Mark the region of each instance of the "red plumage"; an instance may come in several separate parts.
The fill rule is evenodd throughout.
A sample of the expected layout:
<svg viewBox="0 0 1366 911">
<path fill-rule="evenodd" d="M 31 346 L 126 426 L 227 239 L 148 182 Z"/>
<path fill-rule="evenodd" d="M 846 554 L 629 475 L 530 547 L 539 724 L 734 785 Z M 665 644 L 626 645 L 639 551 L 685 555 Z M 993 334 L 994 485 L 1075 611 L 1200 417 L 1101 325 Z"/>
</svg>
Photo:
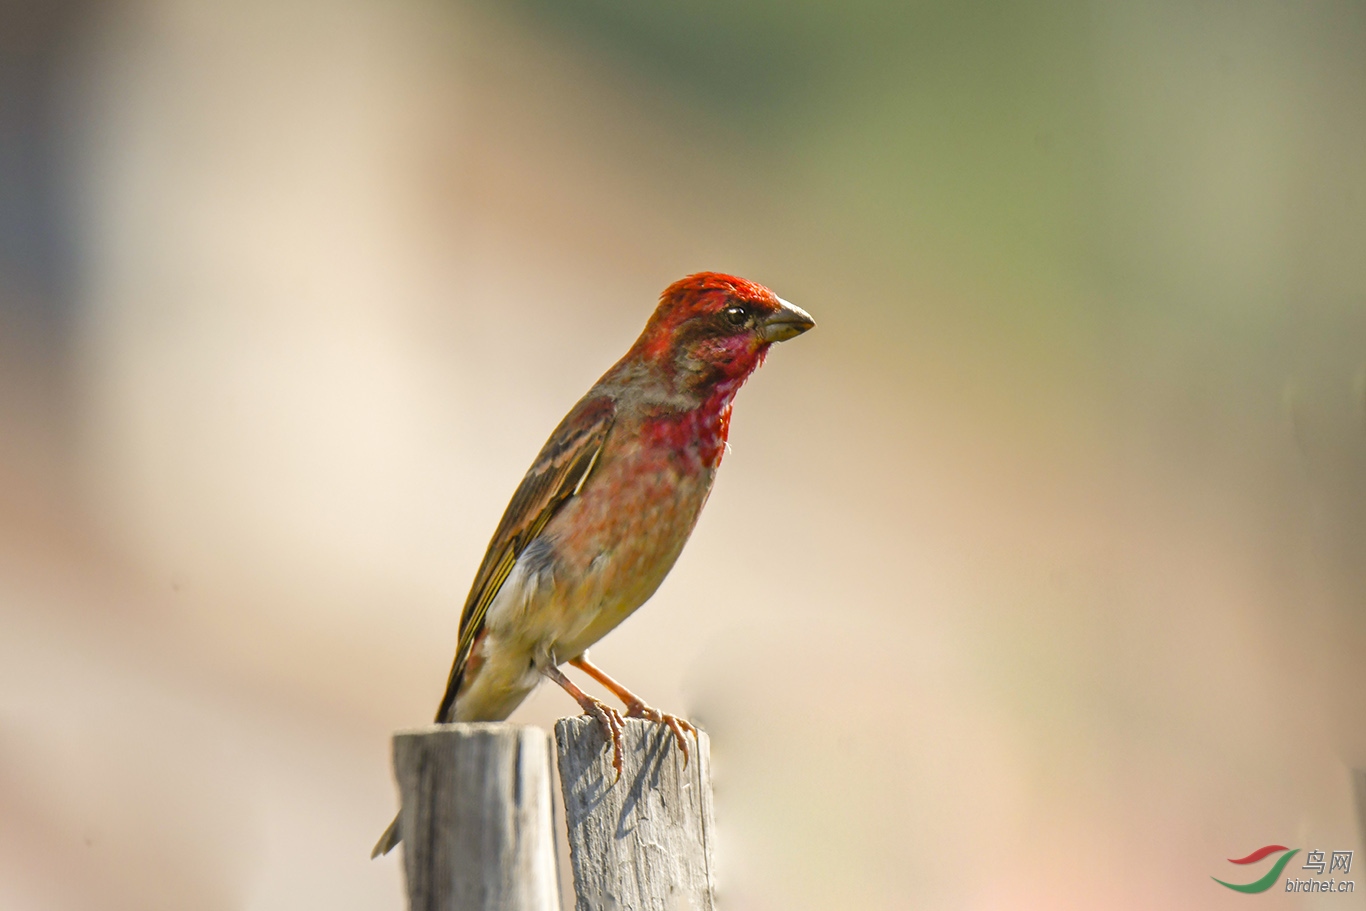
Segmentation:
<svg viewBox="0 0 1366 911">
<path fill-rule="evenodd" d="M 627 704 L 627 714 L 669 724 L 686 753 L 689 723 L 653 709 L 587 661 L 586 650 L 651 596 L 675 562 L 698 518 L 725 450 L 733 398 L 773 344 L 805 332 L 815 324 L 807 314 L 756 283 L 720 273 L 698 273 L 667 287 L 636 343 L 563 418 L 518 487 L 491 540 L 464 607 L 456 655 L 436 720 L 440 722 L 505 719 L 545 675 L 559 683 L 604 727 L 620 771 L 620 713 L 579 690 L 557 667 L 570 663 L 599 680 Z M 374 852 L 387 852 L 399 839 L 392 825 Z"/>
</svg>

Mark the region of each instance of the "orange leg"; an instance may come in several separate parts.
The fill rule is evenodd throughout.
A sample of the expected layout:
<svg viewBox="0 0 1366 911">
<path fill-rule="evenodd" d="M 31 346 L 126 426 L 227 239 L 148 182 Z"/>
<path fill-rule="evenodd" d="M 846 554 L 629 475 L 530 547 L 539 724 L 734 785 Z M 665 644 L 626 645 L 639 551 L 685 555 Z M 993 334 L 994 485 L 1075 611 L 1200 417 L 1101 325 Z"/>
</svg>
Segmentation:
<svg viewBox="0 0 1366 911">
<path fill-rule="evenodd" d="M 621 715 L 613 708 L 584 692 L 552 664 L 540 670 L 542 674 L 559 685 L 580 704 L 585 713 L 596 720 L 603 732 L 605 739 L 611 744 L 613 752 L 612 764 L 616 774 L 614 781 L 619 780 L 623 771 L 624 746 L 622 736 L 624 727 Z"/>
<path fill-rule="evenodd" d="M 582 670 L 605 687 L 625 703 L 627 709 L 626 717 L 641 718 L 665 725 L 671 729 L 685 758 L 685 768 L 689 759 L 689 746 L 684 731 L 697 735 L 696 727 L 686 720 L 670 714 L 664 713 L 647 705 L 644 701 L 590 662 L 586 652 L 567 663 Z"/>
</svg>

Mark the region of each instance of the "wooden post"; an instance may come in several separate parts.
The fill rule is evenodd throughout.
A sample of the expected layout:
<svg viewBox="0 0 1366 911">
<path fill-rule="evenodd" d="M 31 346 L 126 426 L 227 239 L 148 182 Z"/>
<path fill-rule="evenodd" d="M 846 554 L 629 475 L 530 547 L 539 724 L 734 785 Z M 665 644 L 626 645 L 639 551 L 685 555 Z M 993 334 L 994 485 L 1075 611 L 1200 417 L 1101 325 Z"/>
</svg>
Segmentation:
<svg viewBox="0 0 1366 911">
<path fill-rule="evenodd" d="M 565 808 L 578 911 L 714 911 L 713 845 L 714 830 L 708 738 L 702 733 L 690 744 L 692 756 L 687 766 L 670 730 L 652 722 L 628 718 L 625 730 L 625 766 L 620 780 L 615 782 L 610 750 L 595 720 L 582 717 L 559 720 L 555 729 L 560 776 Z"/>
<path fill-rule="evenodd" d="M 542 729 L 498 723 L 441 724 L 395 734 L 393 744 L 395 771 L 401 794 L 400 827 L 411 911 L 560 911 L 560 902 L 550 773 L 551 763 L 549 739 Z"/>
</svg>

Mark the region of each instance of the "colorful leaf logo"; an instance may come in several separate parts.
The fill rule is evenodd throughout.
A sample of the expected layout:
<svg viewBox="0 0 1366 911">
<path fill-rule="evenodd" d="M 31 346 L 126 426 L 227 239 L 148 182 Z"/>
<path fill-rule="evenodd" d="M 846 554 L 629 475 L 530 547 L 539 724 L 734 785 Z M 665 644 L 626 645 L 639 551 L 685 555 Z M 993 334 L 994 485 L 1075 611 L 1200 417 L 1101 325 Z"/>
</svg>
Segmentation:
<svg viewBox="0 0 1366 911">
<path fill-rule="evenodd" d="M 1213 877 L 1214 881 L 1230 889 L 1245 893 L 1260 893 L 1269 890 L 1278 879 L 1291 858 L 1298 853 L 1299 848 L 1292 850 L 1280 845 L 1268 845 L 1258 849 L 1245 857 L 1237 859 L 1230 859 L 1231 863 L 1243 865 L 1255 863 L 1274 853 L 1285 852 L 1265 875 L 1254 882 L 1243 884 L 1228 883 Z"/>
</svg>

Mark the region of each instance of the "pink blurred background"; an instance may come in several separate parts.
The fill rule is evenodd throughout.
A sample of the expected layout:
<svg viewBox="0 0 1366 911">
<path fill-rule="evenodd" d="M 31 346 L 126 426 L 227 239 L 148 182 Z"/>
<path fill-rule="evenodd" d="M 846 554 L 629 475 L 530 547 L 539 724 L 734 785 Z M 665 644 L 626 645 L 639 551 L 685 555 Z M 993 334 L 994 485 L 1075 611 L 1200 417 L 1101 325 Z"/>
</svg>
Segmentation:
<svg viewBox="0 0 1366 911">
<path fill-rule="evenodd" d="M 714 2 L 683 4 L 317 0 L 8 0 L 0 17 L 0 906 L 9 910 L 403 908 L 398 855 L 372 862 L 367 852 L 395 809 L 388 735 L 429 720 L 448 670 L 465 590 L 508 495 L 559 416 L 630 343 L 666 283 L 705 268 L 753 277 L 812 312 L 819 329 L 776 352 L 738 400 L 730 455 L 692 542 L 656 598 L 594 650 L 594 659 L 659 705 L 692 714 L 713 738 L 723 907 L 741 909 L 1237 908 L 1252 900 L 1209 881 L 1255 879 L 1225 861 L 1265 844 L 1361 851 L 1353 769 L 1366 767 L 1366 14 L 1360 3 L 951 4 Z M 513 718 L 545 726 L 576 707 L 544 687 Z M 1272 894 L 1255 899 L 1272 908 L 1360 907 L 1361 897 Z"/>
</svg>

